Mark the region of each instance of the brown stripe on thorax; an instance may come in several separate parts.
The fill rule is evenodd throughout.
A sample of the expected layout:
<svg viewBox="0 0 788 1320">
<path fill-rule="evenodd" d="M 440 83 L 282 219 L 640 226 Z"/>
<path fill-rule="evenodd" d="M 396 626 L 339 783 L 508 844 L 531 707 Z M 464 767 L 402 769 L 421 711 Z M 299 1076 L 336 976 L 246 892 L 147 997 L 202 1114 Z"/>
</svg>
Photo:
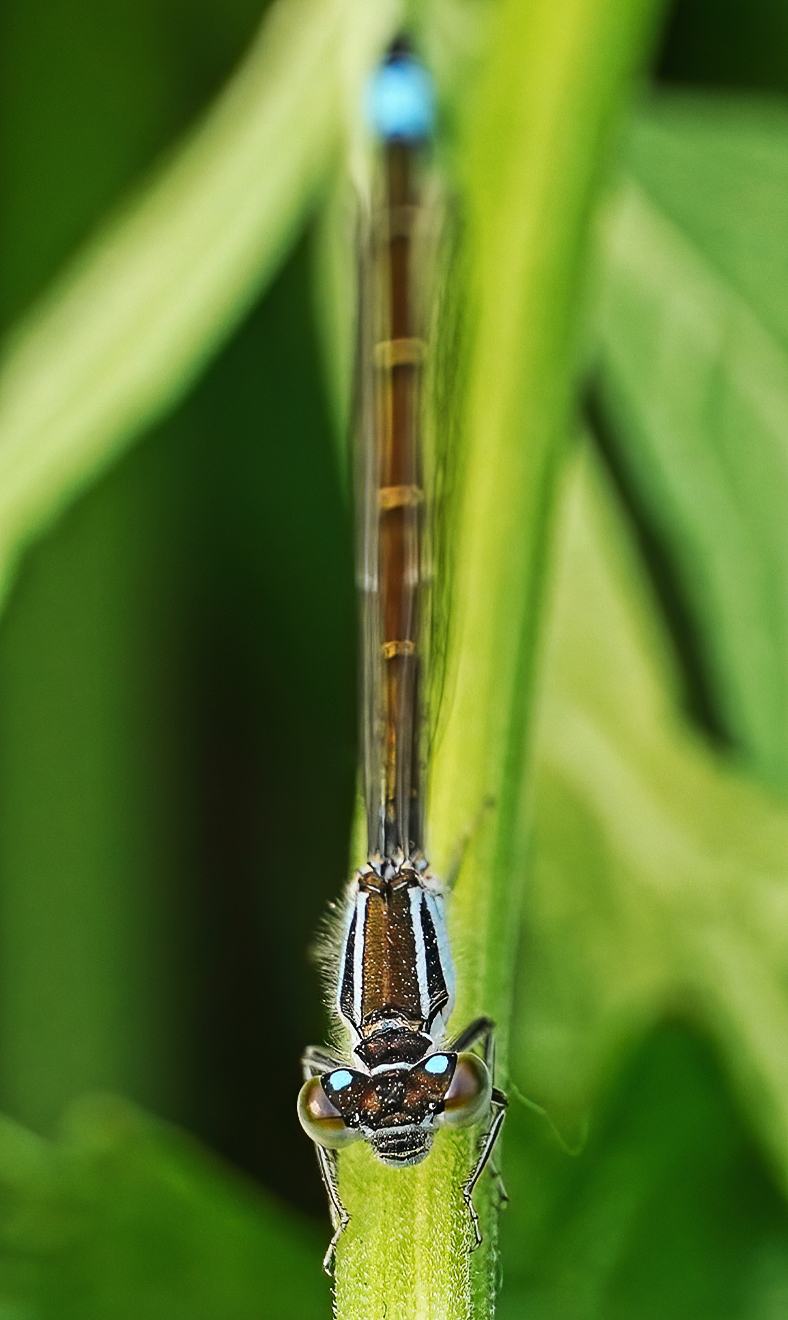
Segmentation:
<svg viewBox="0 0 788 1320">
<path fill-rule="evenodd" d="M 367 890 L 365 933 L 362 967 L 363 982 L 361 1003 L 362 1011 L 362 1028 L 384 1018 L 400 1018 L 419 1024 L 422 1019 L 421 991 L 418 978 L 416 945 L 412 916 L 410 893 L 413 888 L 421 888 L 418 878 L 413 872 L 399 877 L 396 883 L 388 882 L 370 884 Z"/>
</svg>

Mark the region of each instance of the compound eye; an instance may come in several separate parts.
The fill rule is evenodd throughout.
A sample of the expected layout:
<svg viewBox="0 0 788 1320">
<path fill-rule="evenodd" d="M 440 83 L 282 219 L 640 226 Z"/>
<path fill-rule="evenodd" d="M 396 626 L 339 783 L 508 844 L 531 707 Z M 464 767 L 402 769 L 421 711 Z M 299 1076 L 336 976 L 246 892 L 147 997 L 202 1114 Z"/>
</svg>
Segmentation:
<svg viewBox="0 0 788 1320">
<path fill-rule="evenodd" d="M 448 1126 L 470 1126 L 483 1118 L 489 1108 L 491 1093 L 491 1081 L 487 1067 L 477 1055 L 469 1052 L 459 1054 L 451 1082 L 445 1096 L 441 1121 Z"/>
<path fill-rule="evenodd" d="M 315 1076 L 304 1083 L 299 1093 L 297 1108 L 299 1120 L 307 1135 L 317 1144 L 328 1149 L 338 1149 L 360 1138 L 361 1133 L 347 1126 L 342 1115 L 330 1100 L 331 1090 L 341 1091 L 342 1087 L 331 1086 L 332 1078 L 340 1082 L 347 1076 L 346 1087 L 352 1083 L 352 1075 L 346 1070 L 337 1070 L 323 1078 Z"/>
</svg>

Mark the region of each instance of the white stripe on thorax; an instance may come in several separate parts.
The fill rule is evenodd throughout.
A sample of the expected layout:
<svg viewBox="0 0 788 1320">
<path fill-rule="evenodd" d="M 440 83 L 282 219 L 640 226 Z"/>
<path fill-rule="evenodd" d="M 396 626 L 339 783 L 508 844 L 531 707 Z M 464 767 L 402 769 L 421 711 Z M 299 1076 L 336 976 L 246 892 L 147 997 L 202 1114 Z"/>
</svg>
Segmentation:
<svg viewBox="0 0 788 1320">
<path fill-rule="evenodd" d="M 420 1002 L 422 1017 L 425 1021 L 429 1018 L 430 1008 L 430 1000 L 427 967 L 425 940 L 422 921 L 422 901 L 424 893 L 420 886 L 415 886 L 409 890 L 409 897 Z"/>
<path fill-rule="evenodd" d="M 338 1014 L 344 1021 L 348 1021 L 342 1006 L 342 998 L 348 959 L 348 943 L 350 931 L 355 912 L 355 895 L 347 901 L 344 917 L 344 933 L 343 933 L 336 988 L 336 1008 Z"/>
<path fill-rule="evenodd" d="M 448 1001 L 442 1011 L 441 1016 L 444 1024 L 448 1019 L 453 1006 L 455 995 L 455 976 L 444 912 L 444 902 L 442 896 L 425 889 L 424 894 L 431 915 L 437 938 L 439 960 L 448 995 Z"/>
<path fill-rule="evenodd" d="M 367 907 L 368 894 L 362 890 L 357 896 L 356 905 L 356 924 L 354 950 L 353 979 L 353 1003 L 355 1022 L 362 1023 L 363 982 L 364 950 L 365 946 Z"/>
</svg>

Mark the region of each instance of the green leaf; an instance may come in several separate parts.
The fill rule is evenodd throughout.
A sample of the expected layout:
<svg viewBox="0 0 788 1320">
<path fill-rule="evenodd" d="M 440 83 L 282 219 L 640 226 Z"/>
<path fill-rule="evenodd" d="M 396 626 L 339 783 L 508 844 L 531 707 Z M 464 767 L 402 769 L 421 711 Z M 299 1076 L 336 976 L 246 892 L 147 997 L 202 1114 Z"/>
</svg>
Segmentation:
<svg viewBox="0 0 788 1320">
<path fill-rule="evenodd" d="M 327 1286 L 319 1268 L 319 1244 L 290 1213 L 266 1199 L 180 1134 L 153 1122 L 118 1100 L 83 1102 L 71 1112 L 64 1139 L 56 1145 L 45 1144 L 7 1123 L 0 1126 L 0 1182 L 3 1192 L 0 1220 L 0 1282 L 3 1315 L 33 1320 L 159 1320 L 246 1320 L 255 1313 L 299 1320 L 324 1309 Z"/>
<path fill-rule="evenodd" d="M 656 9 L 650 2 L 611 6 L 602 0 L 574 0 L 560 8 L 544 0 L 527 5 L 511 0 L 499 10 L 476 98 L 471 99 L 457 158 L 465 162 L 472 266 L 477 277 L 471 291 L 474 338 L 468 357 L 467 426 L 458 460 L 463 486 L 452 530 L 455 571 L 451 596 L 457 607 L 447 660 L 448 717 L 436 748 L 431 809 L 431 858 L 444 875 L 463 840 L 471 833 L 452 907 L 452 936 L 459 953 L 458 1025 L 485 1011 L 499 1018 L 503 1059 L 513 968 L 524 832 L 524 773 L 539 606 L 552 520 L 554 477 L 567 428 L 578 328 L 578 305 L 589 218 L 613 126 Z M 472 1157 L 468 1141 L 441 1138 L 428 1161 L 413 1170 L 393 1171 L 374 1165 L 368 1151 L 351 1151 L 342 1157 L 341 1191 L 353 1218 L 338 1253 L 337 1307 L 344 1318 L 489 1315 L 496 1285 L 495 1229 L 489 1182 L 479 1192 L 485 1223 L 485 1247 L 468 1255 L 469 1228 L 459 1189 Z M 482 810 L 492 796 L 495 811 Z"/>
<path fill-rule="evenodd" d="M 788 504 L 788 316 L 784 295 L 788 274 L 788 115 L 784 105 L 674 98 L 658 102 L 639 122 L 630 149 L 630 172 L 609 213 L 600 303 L 600 397 L 614 455 L 641 513 L 655 531 L 671 572 L 671 584 L 690 624 L 694 661 L 700 668 L 717 721 L 743 761 L 774 787 L 788 788 L 788 543 L 784 515 Z"/>
<path fill-rule="evenodd" d="M 534 868 L 528 911 L 527 960 L 521 981 L 516 1075 L 524 1089 L 566 1117 L 585 1113 L 627 1044 L 674 1004 L 683 1004 L 715 1044 L 784 1188 L 788 1191 L 788 1065 L 783 1044 L 788 1028 L 788 946 L 784 935 L 788 884 L 788 811 L 756 785 L 731 771 L 684 725 L 675 698 L 674 673 L 646 579 L 605 484 L 593 465 L 586 461 L 571 491 L 548 651 L 535 823 Z"/>
<path fill-rule="evenodd" d="M 355 96 L 385 30 L 387 11 L 348 0 L 280 0 L 267 17 L 256 43 L 222 96 L 184 145 L 116 219 L 109 222 L 10 340 L 4 369 L 0 410 L 0 591 L 4 591 L 20 551 L 114 455 L 184 393 L 206 361 L 248 309 L 281 258 L 339 145 L 347 96 Z M 342 59 L 325 60 L 326 48 L 341 50 Z"/>
<path fill-rule="evenodd" d="M 788 1289 L 788 1240 L 785 1202 L 766 1167 L 712 1049 L 695 1031 L 675 1023 L 662 1025 L 626 1055 L 599 1100 L 591 1137 L 579 1158 L 567 1159 L 554 1144 L 537 1140 L 532 1124 L 515 1109 L 509 1136 L 511 1206 L 503 1231 L 507 1268 L 500 1313 L 503 1320 L 553 1320 L 663 1320 L 752 1320 L 780 1315 Z"/>
</svg>

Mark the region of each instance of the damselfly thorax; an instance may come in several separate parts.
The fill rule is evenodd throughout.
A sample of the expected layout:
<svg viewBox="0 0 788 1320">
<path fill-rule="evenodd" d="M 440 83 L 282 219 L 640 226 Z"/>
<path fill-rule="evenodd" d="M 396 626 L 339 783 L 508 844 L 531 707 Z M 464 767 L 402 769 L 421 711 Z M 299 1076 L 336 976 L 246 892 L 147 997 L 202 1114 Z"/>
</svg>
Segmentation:
<svg viewBox="0 0 788 1320">
<path fill-rule="evenodd" d="M 335 1229 L 324 1263 L 330 1271 L 335 1245 L 348 1219 L 337 1188 L 337 1151 L 350 1142 L 364 1138 L 385 1164 L 414 1165 L 427 1155 L 439 1127 L 486 1124 L 477 1158 L 462 1189 L 476 1246 L 482 1238 L 471 1194 L 490 1157 L 504 1117 L 506 1098 L 493 1084 L 493 1023 L 481 1017 L 452 1039 L 447 1031 L 454 998 L 454 975 L 444 911 L 444 889 L 427 862 L 424 828 L 425 763 L 424 718 L 428 626 L 427 518 L 421 437 L 424 369 L 430 350 L 427 287 L 419 277 L 418 248 L 428 170 L 427 149 L 432 129 L 432 91 L 427 73 L 400 43 L 377 70 L 370 88 L 370 120 L 378 144 L 375 177 L 364 223 L 360 283 L 357 455 L 358 576 L 361 596 L 362 778 L 366 812 L 368 858 L 349 884 L 338 929 L 334 1007 L 349 1043 L 346 1058 L 320 1048 L 308 1048 L 303 1059 L 305 1081 L 299 1097 L 299 1118 L 315 1145 Z"/>
</svg>

